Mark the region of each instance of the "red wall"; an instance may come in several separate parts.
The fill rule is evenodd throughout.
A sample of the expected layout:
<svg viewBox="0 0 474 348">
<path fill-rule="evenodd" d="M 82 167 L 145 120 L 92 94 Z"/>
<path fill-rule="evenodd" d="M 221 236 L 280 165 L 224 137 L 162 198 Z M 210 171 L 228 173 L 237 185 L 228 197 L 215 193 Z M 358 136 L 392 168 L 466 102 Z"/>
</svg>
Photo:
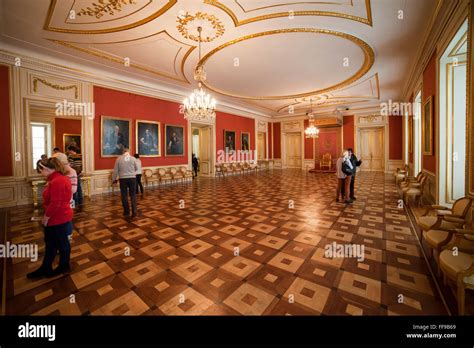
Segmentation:
<svg viewBox="0 0 474 348">
<path fill-rule="evenodd" d="M 63 136 L 65 134 L 78 134 L 78 135 L 82 134 L 81 124 L 80 120 L 67 119 L 61 118 L 55 118 L 55 143 L 54 147 L 58 147 L 62 152 L 64 151 Z"/>
<path fill-rule="evenodd" d="M 273 147 L 272 136 L 273 124 L 271 123 L 269 123 L 268 130 L 268 148 L 269 153 L 268 157 L 269 159 L 273 159 Z"/>
<path fill-rule="evenodd" d="M 423 168 L 433 173 L 436 173 L 436 145 L 437 141 L 435 136 L 437 124 L 434 116 L 436 111 L 435 109 L 437 100 L 436 89 L 437 91 L 436 80 L 436 52 L 434 52 L 423 74 L 423 90 L 422 94 L 423 96 L 422 107 L 423 110 L 424 106 L 424 102 L 431 96 L 433 96 L 432 103 L 433 110 L 432 125 L 433 150 L 432 155 L 423 155 Z"/>
<path fill-rule="evenodd" d="M 235 131 L 236 141 L 236 149 L 239 150 L 241 149 L 241 132 L 245 132 L 250 133 L 250 149 L 255 151 L 256 147 L 255 140 L 256 139 L 255 130 L 255 120 L 250 118 L 229 114 L 222 112 L 216 112 L 216 148 L 217 152 L 221 150 L 225 150 L 224 141 L 224 130 Z M 219 157 L 217 153 L 216 152 L 216 156 Z"/>
<path fill-rule="evenodd" d="M 350 148 L 354 148 L 354 116 L 344 116 L 343 119 L 343 145 L 344 149 Z"/>
<path fill-rule="evenodd" d="M 277 159 L 281 159 L 281 123 L 279 122 L 275 122 L 277 123 L 273 123 L 274 143 L 274 158 Z"/>
<path fill-rule="evenodd" d="M 342 152 L 341 145 L 341 135 L 342 127 L 331 127 L 329 128 L 321 128 L 320 131 L 319 136 L 316 142 L 315 146 L 316 164 L 315 162 L 316 169 L 320 169 L 319 164 L 319 159 L 321 159 L 325 153 L 330 153 L 332 160 L 334 169 L 334 164 L 337 159 Z"/>
<path fill-rule="evenodd" d="M 314 145 L 314 140 L 310 138 L 306 138 L 305 136 L 304 143 L 304 158 L 307 159 L 313 159 Z M 309 125 L 309 120 L 304 120 L 304 129 L 306 129 Z"/>
<path fill-rule="evenodd" d="M 403 158 L 403 116 L 398 116 L 391 115 L 389 118 L 389 160 L 402 160 Z"/>
<path fill-rule="evenodd" d="M 9 97 L 9 66 L 0 65 L 0 146 L 3 154 L 2 163 L 0 166 L 0 176 L 13 176 L 12 148 L 12 139 L 10 131 L 10 120 Z"/>
<path fill-rule="evenodd" d="M 94 122 L 95 170 L 112 169 L 116 158 L 102 158 L 100 155 L 101 143 L 100 145 L 101 129 L 101 115 L 132 119 L 131 130 L 132 145 L 130 150 L 132 154 L 136 152 L 135 120 L 149 120 L 161 122 L 161 157 L 142 157 L 142 166 L 178 165 L 188 163 L 188 136 L 185 137 L 184 152 L 184 156 L 165 157 L 165 124 L 178 125 L 183 125 L 187 135 L 187 122 L 179 111 L 180 104 L 149 97 L 94 86 L 94 98 L 96 114 Z"/>
</svg>

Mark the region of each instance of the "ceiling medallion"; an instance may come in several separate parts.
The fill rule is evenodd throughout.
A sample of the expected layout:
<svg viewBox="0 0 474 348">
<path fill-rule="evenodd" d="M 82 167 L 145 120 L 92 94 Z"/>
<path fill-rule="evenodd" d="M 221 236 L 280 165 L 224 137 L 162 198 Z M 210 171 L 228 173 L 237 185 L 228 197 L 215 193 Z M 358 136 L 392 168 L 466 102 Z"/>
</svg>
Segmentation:
<svg viewBox="0 0 474 348">
<path fill-rule="evenodd" d="M 361 78 L 372 68 L 375 60 L 375 55 L 371 46 L 361 39 L 355 36 L 342 32 L 327 29 L 309 28 L 287 28 L 255 33 L 238 38 L 225 43 L 215 48 L 209 52 L 200 60 L 199 65 L 203 65 L 218 52 L 228 47 L 243 41 L 250 40 L 260 37 L 285 34 L 306 33 L 329 35 L 345 39 L 350 41 L 359 47 L 362 51 L 364 55 L 364 62 L 357 72 L 352 76 L 341 82 L 329 87 L 304 93 L 289 95 L 278 95 L 260 96 L 240 95 L 222 90 L 211 85 L 208 81 L 203 83 L 208 89 L 217 93 L 228 96 L 242 99 L 255 100 L 276 100 L 295 99 L 322 94 L 348 86 Z"/>
<path fill-rule="evenodd" d="M 190 15 L 187 11 L 186 14 L 178 16 L 177 22 L 178 22 L 177 28 L 180 33 L 186 38 L 198 42 L 210 42 L 223 35 L 225 31 L 224 25 L 222 23 L 216 16 L 202 12 L 198 12 L 194 15 Z M 201 40 L 198 35 L 192 34 L 193 32 L 197 31 L 198 28 L 202 28 L 202 35 Z"/>
</svg>

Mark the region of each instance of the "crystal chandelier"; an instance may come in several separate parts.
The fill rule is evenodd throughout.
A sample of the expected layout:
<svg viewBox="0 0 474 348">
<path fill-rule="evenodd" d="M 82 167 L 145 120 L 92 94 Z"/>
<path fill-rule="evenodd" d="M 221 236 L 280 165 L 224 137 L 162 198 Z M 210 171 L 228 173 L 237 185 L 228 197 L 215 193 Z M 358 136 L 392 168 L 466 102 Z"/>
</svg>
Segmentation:
<svg viewBox="0 0 474 348">
<path fill-rule="evenodd" d="M 309 119 L 309 125 L 305 130 L 305 134 L 306 138 L 310 138 L 314 139 L 319 137 L 319 129 L 315 126 L 314 121 L 314 116 L 312 104 L 312 99 L 310 100 L 311 104 L 311 111 L 312 112 L 308 113 Z"/>
<path fill-rule="evenodd" d="M 216 110 L 216 100 L 203 90 L 202 86 L 202 82 L 206 80 L 206 72 L 204 66 L 198 64 L 195 69 L 194 74 L 194 78 L 198 83 L 198 89 L 194 90 L 190 97 L 184 100 L 184 118 L 193 121 L 197 121 L 214 122 L 216 117 L 215 108 Z M 201 60 L 201 40 L 202 26 L 197 28 L 199 35 L 199 63 Z"/>
</svg>

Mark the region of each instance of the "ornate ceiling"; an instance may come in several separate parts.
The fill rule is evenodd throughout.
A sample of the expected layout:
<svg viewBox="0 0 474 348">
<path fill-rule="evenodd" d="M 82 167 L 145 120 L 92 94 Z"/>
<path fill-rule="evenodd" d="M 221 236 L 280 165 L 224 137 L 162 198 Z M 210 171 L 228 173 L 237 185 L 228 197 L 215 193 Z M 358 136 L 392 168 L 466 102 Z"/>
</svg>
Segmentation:
<svg viewBox="0 0 474 348">
<path fill-rule="evenodd" d="M 207 71 L 205 86 L 213 92 L 219 102 L 257 111 L 275 117 L 303 114 L 308 110 L 311 99 L 317 113 L 328 113 L 342 106 L 354 109 L 368 108 L 379 105 L 381 101 L 399 98 L 420 43 L 436 4 L 435 0 L 333 0 L 309 1 L 258 0 L 3 0 L 3 39 L 9 43 L 79 64 L 99 68 L 108 73 L 122 75 L 172 88 L 185 96 L 194 88 L 193 70 L 198 61 L 197 26 L 203 27 L 202 59 Z"/>
</svg>

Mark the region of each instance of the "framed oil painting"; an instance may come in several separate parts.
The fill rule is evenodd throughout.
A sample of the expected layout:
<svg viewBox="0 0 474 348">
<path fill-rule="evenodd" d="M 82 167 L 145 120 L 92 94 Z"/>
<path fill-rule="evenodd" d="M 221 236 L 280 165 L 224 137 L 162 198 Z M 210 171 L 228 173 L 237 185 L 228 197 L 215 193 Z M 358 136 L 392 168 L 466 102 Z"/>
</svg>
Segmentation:
<svg viewBox="0 0 474 348">
<path fill-rule="evenodd" d="M 236 135 L 235 131 L 224 130 L 224 145 L 226 153 L 233 153 L 236 149 Z"/>
<path fill-rule="evenodd" d="M 241 132 L 241 150 L 246 152 L 250 150 L 250 133 L 246 132 Z"/>
<path fill-rule="evenodd" d="M 160 122 L 149 121 L 141 120 L 136 120 L 136 137 L 137 151 L 140 156 L 145 157 L 157 157 L 161 156 L 160 147 L 161 138 L 160 133 Z"/>
<path fill-rule="evenodd" d="M 176 125 L 165 125 L 165 156 L 184 156 L 185 141 L 184 132 L 184 126 Z"/>
<path fill-rule="evenodd" d="M 423 150 L 423 155 L 432 155 L 433 153 L 432 131 L 433 109 L 433 98 L 431 95 L 424 103 L 423 107 L 422 122 L 422 128 Z"/>
<path fill-rule="evenodd" d="M 81 135 L 79 134 L 63 134 L 63 144 L 64 148 L 63 152 L 66 153 L 69 146 L 74 146 L 77 150 L 77 154 L 81 154 Z"/>
<path fill-rule="evenodd" d="M 101 157 L 115 157 L 121 155 L 125 147 L 130 149 L 131 141 L 131 121 L 128 119 L 106 116 L 101 116 Z"/>
</svg>

